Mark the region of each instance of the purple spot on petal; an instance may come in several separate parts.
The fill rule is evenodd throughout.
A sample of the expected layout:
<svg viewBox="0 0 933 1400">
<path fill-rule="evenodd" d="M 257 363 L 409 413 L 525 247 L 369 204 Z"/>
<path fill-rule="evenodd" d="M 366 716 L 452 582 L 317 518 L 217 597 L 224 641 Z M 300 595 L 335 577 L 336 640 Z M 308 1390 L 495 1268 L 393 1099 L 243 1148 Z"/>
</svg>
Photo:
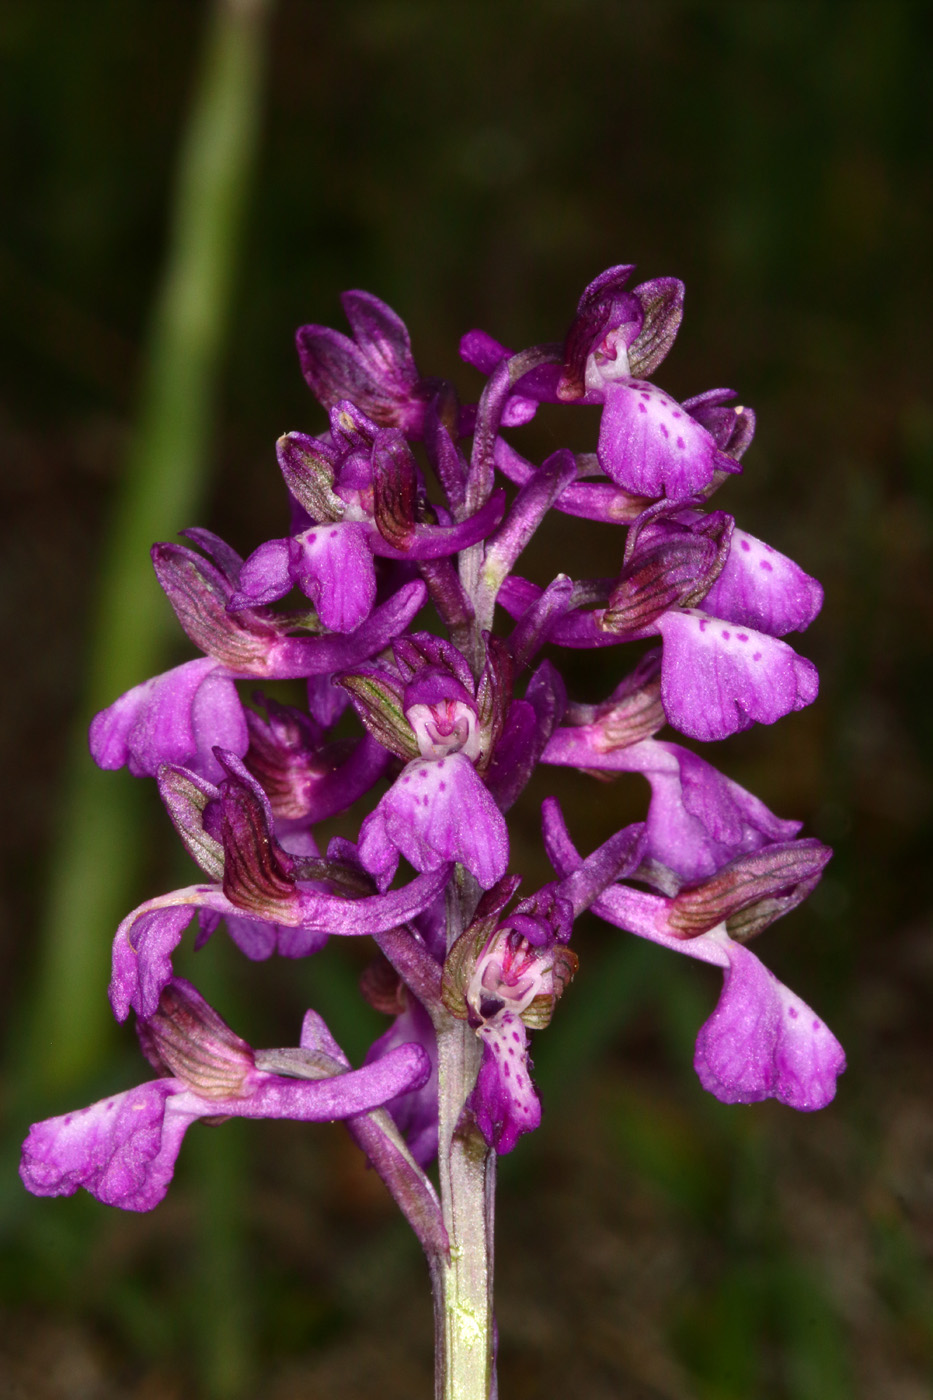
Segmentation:
<svg viewBox="0 0 933 1400">
<path fill-rule="evenodd" d="M 676 410 L 673 414 L 673 418 L 675 419 L 679 419 L 682 417 L 682 413 L 677 411 Z"/>
<path fill-rule="evenodd" d="M 641 398 L 646 401 L 650 399 L 650 392 L 641 391 Z"/>
<path fill-rule="evenodd" d="M 337 537 L 339 531 L 335 528 L 330 531 L 330 537 L 333 538 Z"/>
<path fill-rule="evenodd" d="M 426 768 L 419 771 L 419 776 L 425 779 L 428 775 L 428 771 Z"/>
<path fill-rule="evenodd" d="M 699 622 L 699 630 L 704 633 L 708 624 L 708 619 L 701 619 Z"/>
<path fill-rule="evenodd" d="M 727 629 L 723 629 L 721 633 L 722 638 L 729 641 L 731 634 Z"/>
<path fill-rule="evenodd" d="M 678 449 L 683 450 L 685 449 L 685 440 L 681 437 L 677 437 L 677 444 Z"/>
<path fill-rule="evenodd" d="M 402 780 L 404 784 L 408 784 L 410 781 L 410 775 L 405 775 Z"/>
<path fill-rule="evenodd" d="M 773 572 L 773 565 L 769 561 L 765 560 L 760 560 L 760 567 L 764 570 L 769 572 Z"/>
<path fill-rule="evenodd" d="M 749 541 L 743 538 L 740 542 L 741 547 L 744 551 L 749 552 L 751 548 Z"/>
<path fill-rule="evenodd" d="M 312 533 L 307 536 L 307 544 L 312 545 L 316 542 L 316 533 Z"/>
<path fill-rule="evenodd" d="M 107 1111 L 112 1111 L 114 1104 L 112 1100 L 107 1103 L 106 1107 Z"/>
<path fill-rule="evenodd" d="M 788 1009 L 788 1013 L 789 1017 L 793 1019 L 797 1019 L 799 1014 L 797 1009 L 791 1005 Z"/>
<path fill-rule="evenodd" d="M 510 1074 L 510 1067 L 507 1062 L 504 1066 L 504 1076 L 509 1078 Z"/>
<path fill-rule="evenodd" d="M 818 1031 L 821 1027 L 821 1023 L 815 1018 L 812 1025 L 812 1031 Z"/>
<path fill-rule="evenodd" d="M 72 1118 L 73 1114 L 67 1114 L 64 1119 L 64 1122 L 66 1126 L 70 1125 Z"/>
<path fill-rule="evenodd" d="M 647 409 L 643 403 L 640 403 L 638 406 L 640 413 L 646 413 Z"/>
<path fill-rule="evenodd" d="M 517 1031 L 512 1031 L 512 1038 L 516 1043 L 520 1043 L 520 1037 Z"/>
<path fill-rule="evenodd" d="M 737 639 L 743 643 L 747 643 L 749 639 L 748 634 L 741 633 L 737 635 Z"/>
<path fill-rule="evenodd" d="M 753 654 L 753 661 L 757 662 L 761 660 L 762 654 L 763 653 L 757 652 Z"/>
<path fill-rule="evenodd" d="M 660 429 L 661 433 L 665 438 L 669 438 L 669 431 L 667 427 L 663 424 L 661 424 Z"/>
<path fill-rule="evenodd" d="M 439 784 L 439 790 L 442 792 L 446 790 L 446 783 L 442 780 Z"/>
<path fill-rule="evenodd" d="M 441 759 L 437 761 L 437 767 L 439 771 L 443 769 L 445 760 Z"/>
</svg>

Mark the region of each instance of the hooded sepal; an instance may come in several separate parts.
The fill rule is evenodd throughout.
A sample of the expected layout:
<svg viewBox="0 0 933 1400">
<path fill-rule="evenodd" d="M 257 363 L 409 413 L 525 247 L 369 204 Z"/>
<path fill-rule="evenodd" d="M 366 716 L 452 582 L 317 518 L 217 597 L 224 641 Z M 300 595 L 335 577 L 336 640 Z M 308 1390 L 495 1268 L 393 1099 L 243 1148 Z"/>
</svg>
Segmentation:
<svg viewBox="0 0 933 1400">
<path fill-rule="evenodd" d="M 404 701 L 406 685 L 403 681 L 382 668 L 364 667 L 355 672 L 344 672 L 334 676 L 334 682 L 346 691 L 355 710 L 371 735 L 391 753 L 408 762 L 419 754 L 418 742 L 413 729 L 405 715 Z"/>
<path fill-rule="evenodd" d="M 830 849 L 815 839 L 810 838 L 766 845 L 761 849 L 733 860 L 701 884 L 681 890 L 673 900 L 668 918 L 671 928 L 686 937 L 694 937 L 723 922 L 731 938 L 740 942 L 747 941 L 776 919 L 791 911 L 815 888 L 832 853 Z"/>
<path fill-rule="evenodd" d="M 557 395 L 568 402 L 588 395 L 596 399 L 603 384 L 634 376 L 647 377 L 662 363 L 676 335 L 682 316 L 683 284 L 672 278 L 655 279 L 626 292 L 625 288 L 635 266 L 621 265 L 607 269 L 584 289 L 564 347 L 564 368 Z"/>
<path fill-rule="evenodd" d="M 313 521 L 322 524 L 341 521 L 347 506 L 334 490 L 335 470 L 339 455 L 332 445 L 299 432 L 290 432 L 280 437 L 276 445 L 277 460 L 290 493 Z"/>
<path fill-rule="evenodd" d="M 722 571 L 728 555 L 734 520 L 720 511 L 685 524 L 665 519 L 651 518 L 632 527 L 626 549 L 626 559 L 599 624 L 604 630 L 620 633 L 636 633 L 648 627 L 672 607 L 696 605 L 709 591 Z"/>
<path fill-rule="evenodd" d="M 269 922 L 296 923 L 299 900 L 296 884 L 298 871 L 297 860 L 283 848 L 275 837 L 273 812 L 265 793 L 249 772 L 234 756 L 217 751 L 227 776 L 219 785 L 220 832 L 224 851 L 223 893 L 232 905 L 247 915 Z"/>
<path fill-rule="evenodd" d="M 344 293 L 340 299 L 352 329 L 353 339 L 320 325 L 307 325 L 298 330 L 296 340 L 302 372 L 313 393 L 327 409 L 347 398 L 380 426 L 397 427 L 410 434 L 418 434 L 423 423 L 427 394 L 422 386 L 412 354 L 407 328 L 394 311 L 373 295 L 359 290 Z"/>
<path fill-rule="evenodd" d="M 205 827 L 205 813 L 208 807 L 219 802 L 220 790 L 188 769 L 170 764 L 163 764 L 158 773 L 158 785 L 161 798 L 176 830 L 190 856 L 209 879 L 220 882 L 223 878 L 224 862 L 224 850 L 221 841 Z M 223 773 L 221 766 L 217 763 L 218 772 Z"/>
<path fill-rule="evenodd" d="M 163 988 L 155 1014 L 137 1026 L 141 1046 L 147 1059 L 160 1074 L 173 1075 L 204 1099 L 242 1098 L 248 1091 L 248 1079 L 255 1066 L 254 1054 L 250 1046 L 231 1029 L 190 983 L 176 976 Z"/>
</svg>

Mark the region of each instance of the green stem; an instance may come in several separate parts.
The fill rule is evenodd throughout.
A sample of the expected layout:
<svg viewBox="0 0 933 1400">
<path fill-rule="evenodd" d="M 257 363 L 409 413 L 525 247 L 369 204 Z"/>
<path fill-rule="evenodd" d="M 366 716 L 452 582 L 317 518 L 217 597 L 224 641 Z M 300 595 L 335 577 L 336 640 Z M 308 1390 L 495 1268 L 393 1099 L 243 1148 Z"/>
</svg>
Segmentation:
<svg viewBox="0 0 933 1400">
<path fill-rule="evenodd" d="M 465 1105 L 475 1086 L 482 1059 L 482 1044 L 468 1024 L 444 1013 L 437 1015 L 439 1128 L 438 1154 L 441 1207 L 449 1242 L 449 1254 L 432 1262 L 435 1314 L 435 1400 L 489 1400 L 493 1381 L 493 1256 L 495 1173 L 496 1154 L 487 1145 Z M 448 948 L 453 944 L 467 922 L 479 890 L 470 876 L 460 869 L 460 878 L 448 891 Z"/>
<path fill-rule="evenodd" d="M 460 1122 L 463 1106 L 475 1084 L 483 1048 L 472 1029 L 458 1020 L 438 1033 L 440 1123 L 439 1128 L 440 1201 L 450 1246 L 449 1259 L 441 1259 L 435 1272 L 436 1400 L 489 1400 L 493 1367 L 492 1341 L 493 1239 L 495 1156 L 470 1118 L 465 1126 Z"/>
<path fill-rule="evenodd" d="M 102 989 L 108 976 L 108 940 L 136 887 L 142 844 L 134 783 L 123 774 L 103 776 L 92 771 L 85 738 L 89 715 L 165 665 L 171 614 L 145 561 L 152 541 L 172 535 L 195 516 L 205 493 L 216 382 L 226 332 L 236 260 L 239 253 L 258 124 L 266 0 L 215 0 L 194 101 L 179 162 L 168 255 L 155 301 L 136 432 L 107 536 L 91 639 L 87 682 L 70 746 L 58 841 L 52 859 L 29 1060 L 32 1092 L 55 1093 L 87 1077 L 102 1060 L 111 1029 Z"/>
</svg>

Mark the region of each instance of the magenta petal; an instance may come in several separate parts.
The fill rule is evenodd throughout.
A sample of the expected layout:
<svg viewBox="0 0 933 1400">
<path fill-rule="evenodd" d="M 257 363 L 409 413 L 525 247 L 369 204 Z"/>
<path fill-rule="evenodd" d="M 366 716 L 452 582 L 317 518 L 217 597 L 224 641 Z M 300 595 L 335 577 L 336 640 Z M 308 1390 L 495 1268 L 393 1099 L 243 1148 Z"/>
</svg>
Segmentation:
<svg viewBox="0 0 933 1400">
<path fill-rule="evenodd" d="M 290 540 L 286 538 L 270 540 L 259 546 L 244 563 L 240 572 L 237 589 L 228 605 L 228 611 L 267 604 L 282 598 L 291 590 L 293 583 L 289 568 Z"/>
<path fill-rule="evenodd" d="M 505 872 L 508 860 L 508 835 L 504 818 L 467 757 L 457 753 L 438 760 L 416 760 L 408 764 L 381 802 L 387 837 L 416 869 L 429 872 L 450 861 L 458 861 L 469 869 L 483 888 L 490 888 Z"/>
<path fill-rule="evenodd" d="M 700 605 L 703 611 L 774 636 L 782 636 L 792 630 L 803 631 L 819 613 L 823 599 L 823 591 L 819 583 L 807 574 L 791 559 L 754 537 L 735 528 L 728 557 L 721 574 Z"/>
<path fill-rule="evenodd" d="M 607 384 L 598 444 L 599 464 L 614 481 L 628 491 L 649 497 L 687 498 L 709 485 L 717 466 L 721 465 L 713 438 L 680 404 L 648 381 L 630 380 Z"/>
<path fill-rule="evenodd" d="M 33 1125 L 24 1145 L 20 1174 L 27 1189 L 40 1196 L 72 1195 L 82 1186 L 102 1203 L 138 1211 L 151 1209 L 165 1196 L 185 1129 L 197 1114 L 168 1114 L 168 1104 L 179 1089 L 174 1079 L 158 1079 L 85 1108 Z"/>
<path fill-rule="evenodd" d="M 100 767 L 113 770 L 126 765 L 134 776 L 154 776 L 163 762 L 191 768 L 214 781 L 222 774 L 211 750 L 216 743 L 242 756 L 249 745 L 246 724 L 236 687 L 227 672 L 212 658 L 199 658 L 137 685 L 95 716 L 90 728 L 89 741 L 92 757 Z"/>
<path fill-rule="evenodd" d="M 292 576 L 305 593 L 314 603 L 321 620 L 328 629 L 342 633 L 353 632 L 371 613 L 376 598 L 376 579 L 373 557 L 367 545 L 365 527 L 356 523 L 337 523 L 314 527 L 290 542 Z"/>
<path fill-rule="evenodd" d="M 206 909 L 225 916 L 238 913 L 216 886 L 191 886 L 147 902 L 133 910 L 121 923 L 114 938 L 109 996 L 114 1013 L 119 1021 L 125 1020 L 131 1008 L 144 1018 L 152 1016 L 156 1011 L 162 989 L 172 977 L 171 955 L 196 912 Z"/>
<path fill-rule="evenodd" d="M 819 678 L 812 662 L 797 655 L 786 643 L 745 627 L 706 616 L 697 610 L 669 611 L 655 624 L 664 638 L 662 665 L 662 702 L 669 721 L 684 734 L 705 741 L 715 740 L 749 727 L 753 722 L 772 723 L 793 710 L 803 708 L 816 698 Z"/>
<path fill-rule="evenodd" d="M 813 1011 L 762 965 L 755 955 L 741 945 L 728 943 L 729 964 L 719 1005 L 700 1031 L 696 1044 L 695 1067 L 703 1087 L 726 1103 L 752 1103 L 771 1096 L 800 1111 L 824 1108 L 834 1097 L 837 1077 L 845 1069 L 845 1055 L 837 1039 Z"/>
<path fill-rule="evenodd" d="M 530 1077 L 527 1052 L 528 1040 L 526 1029 L 519 1017 L 504 1012 L 479 1029 L 478 1034 L 484 1043 L 484 1057 L 471 1102 L 478 1126 L 489 1144 L 501 1155 L 511 1152 L 521 1134 L 537 1129 L 541 1120 L 541 1106 Z"/>
</svg>

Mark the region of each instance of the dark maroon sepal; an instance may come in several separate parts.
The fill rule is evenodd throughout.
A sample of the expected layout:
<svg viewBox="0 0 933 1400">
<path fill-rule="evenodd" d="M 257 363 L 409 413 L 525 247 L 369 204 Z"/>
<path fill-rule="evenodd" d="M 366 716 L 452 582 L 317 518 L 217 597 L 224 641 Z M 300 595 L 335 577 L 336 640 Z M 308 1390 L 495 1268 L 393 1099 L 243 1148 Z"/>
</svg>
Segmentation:
<svg viewBox="0 0 933 1400">
<path fill-rule="evenodd" d="M 270 804 L 259 785 L 236 757 L 217 748 L 215 755 L 228 775 L 220 784 L 220 837 L 224 851 L 223 893 L 230 901 L 245 912 L 268 922 L 291 922 L 298 903 L 296 860 L 276 840 Z"/>
<path fill-rule="evenodd" d="M 418 469 L 413 455 L 402 433 L 395 429 L 384 429 L 377 434 L 372 455 L 374 520 L 381 536 L 393 548 L 404 551 L 410 548 L 415 536 L 418 487 Z"/>
</svg>

